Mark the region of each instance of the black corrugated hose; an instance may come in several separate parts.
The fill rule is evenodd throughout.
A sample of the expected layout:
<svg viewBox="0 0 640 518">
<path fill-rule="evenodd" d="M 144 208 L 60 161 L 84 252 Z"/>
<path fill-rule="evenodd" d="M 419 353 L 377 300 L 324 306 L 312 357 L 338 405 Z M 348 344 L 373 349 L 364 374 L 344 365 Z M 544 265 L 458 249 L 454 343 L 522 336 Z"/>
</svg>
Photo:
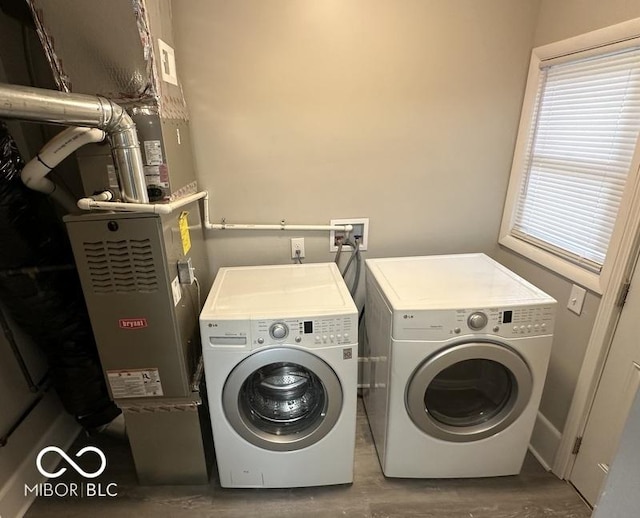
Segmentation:
<svg viewBox="0 0 640 518">
<path fill-rule="evenodd" d="M 0 298 L 12 319 L 44 352 L 50 365 L 52 382 L 65 408 L 85 428 L 94 429 L 111 421 L 120 411 L 110 399 L 104 379 L 78 276 L 75 269 L 47 267 L 74 264 L 72 251 L 64 228 L 45 195 L 26 188 L 19 177 L 24 163 L 5 124 L 0 120 L 0 270 L 33 269 L 30 274 L 0 276 Z"/>
</svg>

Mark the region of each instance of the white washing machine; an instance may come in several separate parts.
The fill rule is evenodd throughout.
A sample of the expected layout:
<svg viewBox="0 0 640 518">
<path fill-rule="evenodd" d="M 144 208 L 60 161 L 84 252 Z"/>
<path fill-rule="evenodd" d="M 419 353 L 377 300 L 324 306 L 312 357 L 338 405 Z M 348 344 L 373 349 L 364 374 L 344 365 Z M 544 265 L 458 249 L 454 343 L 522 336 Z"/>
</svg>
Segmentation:
<svg viewBox="0 0 640 518">
<path fill-rule="evenodd" d="M 353 479 L 357 389 L 357 309 L 335 263 L 224 268 L 219 270 L 200 317 L 205 372 L 220 483 L 224 487 L 300 487 L 351 483 Z"/>
<path fill-rule="evenodd" d="M 364 392 L 365 406 L 382 470 L 387 477 L 446 478 L 499 476 L 517 474 L 522 466 L 536 417 L 550 356 L 556 300 L 482 253 L 442 256 L 378 259 L 366 260 L 366 354 L 369 358 L 371 388 Z"/>
</svg>

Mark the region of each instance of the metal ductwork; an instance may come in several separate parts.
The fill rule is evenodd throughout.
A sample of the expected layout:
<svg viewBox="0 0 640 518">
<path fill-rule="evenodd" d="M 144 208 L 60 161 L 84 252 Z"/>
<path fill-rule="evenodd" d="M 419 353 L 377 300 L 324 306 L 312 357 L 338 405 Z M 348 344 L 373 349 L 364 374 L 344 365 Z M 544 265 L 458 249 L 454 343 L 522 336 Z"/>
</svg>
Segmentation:
<svg viewBox="0 0 640 518">
<path fill-rule="evenodd" d="M 101 129 L 107 133 L 111 147 L 113 157 L 117 167 L 121 192 L 124 201 L 135 203 L 147 203 L 148 199 L 142 158 L 135 125 L 130 117 L 122 107 L 103 97 L 68 93 L 15 85 L 0 84 L 0 117 L 3 117 L 71 126 L 81 126 Z"/>
<path fill-rule="evenodd" d="M 27 0 L 44 50 L 57 85 L 61 91 L 100 96 L 111 100 L 126 109 L 136 125 L 143 158 L 143 172 L 148 199 L 154 202 L 171 202 L 198 191 L 192 154 L 188 112 L 176 69 L 170 0 Z M 119 186 L 114 173 L 114 163 L 107 147 L 89 143 L 76 152 L 84 194 L 88 196 L 109 189 L 119 199 Z"/>
</svg>

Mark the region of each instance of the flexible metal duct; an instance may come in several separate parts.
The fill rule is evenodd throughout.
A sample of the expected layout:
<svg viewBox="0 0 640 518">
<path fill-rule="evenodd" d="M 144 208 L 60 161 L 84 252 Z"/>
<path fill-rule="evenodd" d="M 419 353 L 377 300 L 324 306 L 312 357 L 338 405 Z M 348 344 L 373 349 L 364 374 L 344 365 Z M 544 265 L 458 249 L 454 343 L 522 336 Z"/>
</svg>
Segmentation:
<svg viewBox="0 0 640 518">
<path fill-rule="evenodd" d="M 0 84 L 0 116 L 18 119 L 51 123 L 72 126 L 82 126 L 102 129 L 107 133 L 114 159 L 117 166 L 122 194 L 125 202 L 138 203 L 149 203 L 145 182 L 143 163 L 135 125 L 130 117 L 122 107 L 103 97 L 80 94 L 74 94 L 23 86 Z"/>
</svg>

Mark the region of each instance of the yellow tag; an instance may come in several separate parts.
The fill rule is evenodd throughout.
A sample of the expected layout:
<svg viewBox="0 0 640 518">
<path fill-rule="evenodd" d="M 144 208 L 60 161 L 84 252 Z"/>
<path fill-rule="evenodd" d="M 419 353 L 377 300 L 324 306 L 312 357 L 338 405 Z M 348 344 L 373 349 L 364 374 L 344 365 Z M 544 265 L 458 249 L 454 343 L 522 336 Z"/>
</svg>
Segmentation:
<svg viewBox="0 0 640 518">
<path fill-rule="evenodd" d="M 183 253 L 185 255 L 188 253 L 191 247 L 191 242 L 190 238 L 188 220 L 187 221 L 188 212 L 187 211 L 181 213 L 178 220 L 179 222 L 179 226 L 182 243 Z"/>
</svg>

